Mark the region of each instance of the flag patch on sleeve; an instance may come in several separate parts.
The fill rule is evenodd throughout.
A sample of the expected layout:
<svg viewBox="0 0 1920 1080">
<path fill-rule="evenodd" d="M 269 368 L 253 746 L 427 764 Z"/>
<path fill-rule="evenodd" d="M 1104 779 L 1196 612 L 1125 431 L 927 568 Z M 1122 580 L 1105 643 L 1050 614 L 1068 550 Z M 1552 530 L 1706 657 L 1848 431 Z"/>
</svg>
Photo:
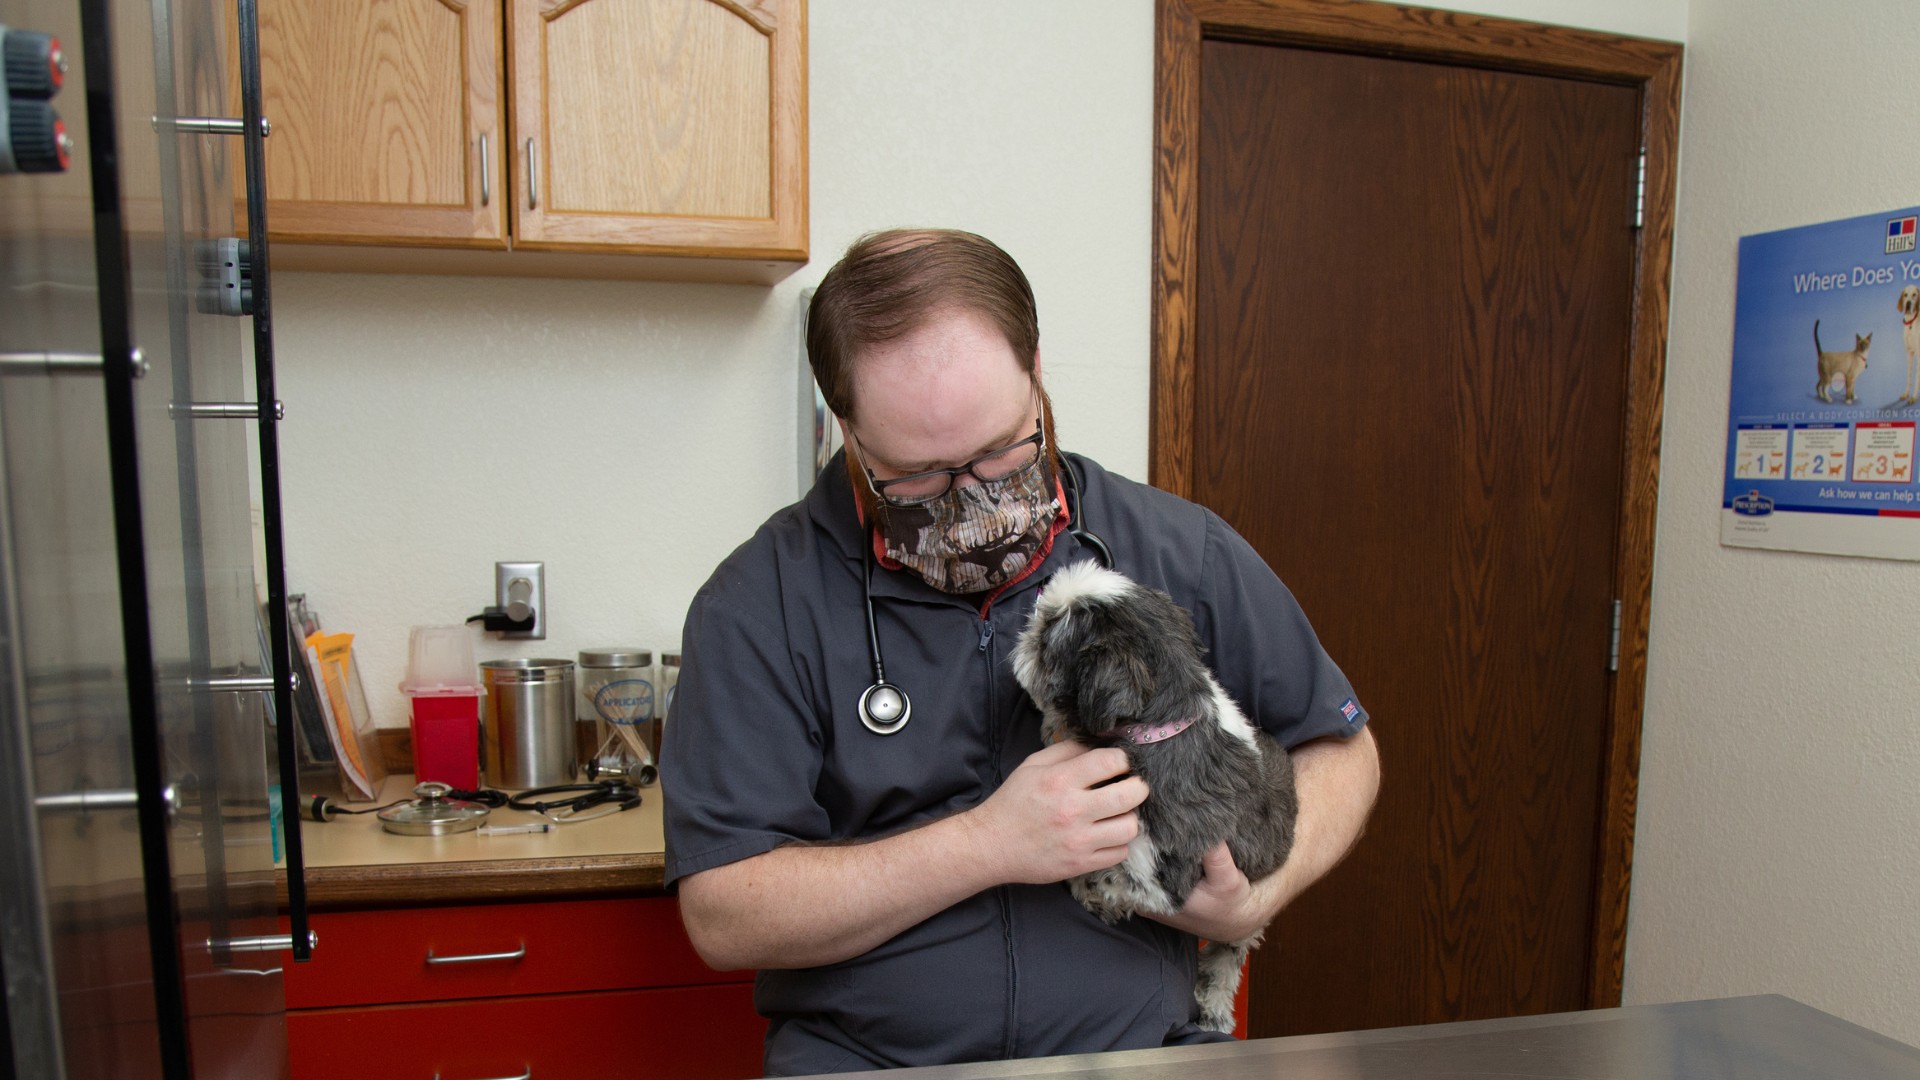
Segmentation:
<svg viewBox="0 0 1920 1080">
<path fill-rule="evenodd" d="M 1359 708 L 1353 699 L 1349 698 L 1341 707 L 1340 710 L 1343 716 L 1348 723 L 1353 723 L 1359 712 Z"/>
</svg>

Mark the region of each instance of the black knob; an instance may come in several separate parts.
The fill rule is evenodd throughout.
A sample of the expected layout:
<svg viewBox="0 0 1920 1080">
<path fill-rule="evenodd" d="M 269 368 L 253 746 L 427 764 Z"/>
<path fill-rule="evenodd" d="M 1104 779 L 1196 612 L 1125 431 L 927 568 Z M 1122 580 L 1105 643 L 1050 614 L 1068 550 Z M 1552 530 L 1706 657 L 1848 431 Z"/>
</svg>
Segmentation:
<svg viewBox="0 0 1920 1080">
<path fill-rule="evenodd" d="M 63 122 L 48 101 L 18 100 L 10 103 L 9 112 L 11 151 L 15 170 L 22 172 L 63 172 L 69 167 L 72 144 Z"/>
<path fill-rule="evenodd" d="M 3 57 L 7 88 L 11 96 L 44 99 L 52 98 L 63 85 L 67 62 L 58 39 L 46 33 L 7 29 L 0 47 L 0 53 Z"/>
</svg>

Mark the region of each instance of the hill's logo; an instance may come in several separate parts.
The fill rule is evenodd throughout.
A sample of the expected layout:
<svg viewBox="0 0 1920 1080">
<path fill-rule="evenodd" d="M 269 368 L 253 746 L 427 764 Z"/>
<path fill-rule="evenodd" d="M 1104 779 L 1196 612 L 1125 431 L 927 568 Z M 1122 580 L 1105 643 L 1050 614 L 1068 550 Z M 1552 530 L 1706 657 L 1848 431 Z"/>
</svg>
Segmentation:
<svg viewBox="0 0 1920 1080">
<path fill-rule="evenodd" d="M 1916 248 L 1916 220 L 1916 216 L 1909 216 L 1902 218 L 1890 219 L 1887 224 L 1887 235 L 1885 249 L 1886 254 L 1913 252 Z"/>
<path fill-rule="evenodd" d="M 1732 509 L 1738 514 L 1757 517 L 1770 515 L 1774 509 L 1774 500 L 1770 497 L 1762 495 L 1756 490 L 1751 490 L 1746 495 L 1738 496 L 1732 500 Z"/>
</svg>

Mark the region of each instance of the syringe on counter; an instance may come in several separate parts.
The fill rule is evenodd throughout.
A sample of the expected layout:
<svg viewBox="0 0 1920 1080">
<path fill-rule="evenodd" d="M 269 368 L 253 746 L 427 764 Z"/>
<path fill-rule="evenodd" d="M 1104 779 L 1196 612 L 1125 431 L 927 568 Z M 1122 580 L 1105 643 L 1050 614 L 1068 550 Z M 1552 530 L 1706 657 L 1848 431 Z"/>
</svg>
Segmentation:
<svg viewBox="0 0 1920 1080">
<path fill-rule="evenodd" d="M 552 831 L 555 827 L 552 823 L 542 823 L 494 826 L 488 825 L 479 826 L 475 831 L 482 835 L 493 835 L 531 833 L 543 833 Z"/>
</svg>

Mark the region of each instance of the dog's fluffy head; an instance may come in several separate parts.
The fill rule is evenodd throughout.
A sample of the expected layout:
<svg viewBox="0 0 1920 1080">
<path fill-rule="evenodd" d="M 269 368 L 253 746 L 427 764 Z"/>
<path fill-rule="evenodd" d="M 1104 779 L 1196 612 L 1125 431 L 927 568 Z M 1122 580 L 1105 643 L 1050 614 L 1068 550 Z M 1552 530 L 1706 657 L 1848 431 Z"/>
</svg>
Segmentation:
<svg viewBox="0 0 1920 1080">
<path fill-rule="evenodd" d="M 1920 317 L 1920 286 L 1908 285 L 1902 288 L 1899 298 L 1898 305 L 1900 313 L 1910 321 Z"/>
<path fill-rule="evenodd" d="M 1211 696 L 1202 648 L 1189 615 L 1166 594 L 1140 585 L 1116 572 L 1085 561 L 1059 572 L 1046 584 L 1027 627 L 1013 651 L 1014 675 L 1054 725 L 1070 736 L 1098 736 L 1128 722 L 1193 716 Z"/>
</svg>

